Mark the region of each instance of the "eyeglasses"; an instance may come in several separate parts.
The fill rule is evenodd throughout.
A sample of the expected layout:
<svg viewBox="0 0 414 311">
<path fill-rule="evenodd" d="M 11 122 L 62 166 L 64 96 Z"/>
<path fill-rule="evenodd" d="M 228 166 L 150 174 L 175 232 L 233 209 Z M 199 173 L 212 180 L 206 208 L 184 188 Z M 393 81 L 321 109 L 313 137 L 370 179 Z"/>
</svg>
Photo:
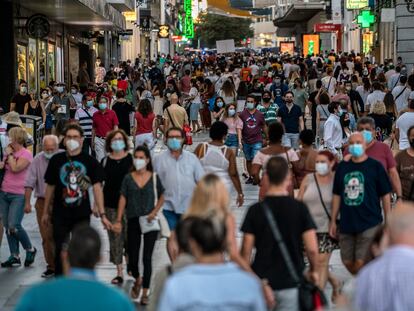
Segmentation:
<svg viewBox="0 0 414 311">
<path fill-rule="evenodd" d="M 246 101 L 246 103 L 254 103 L 254 101 Z"/>
</svg>

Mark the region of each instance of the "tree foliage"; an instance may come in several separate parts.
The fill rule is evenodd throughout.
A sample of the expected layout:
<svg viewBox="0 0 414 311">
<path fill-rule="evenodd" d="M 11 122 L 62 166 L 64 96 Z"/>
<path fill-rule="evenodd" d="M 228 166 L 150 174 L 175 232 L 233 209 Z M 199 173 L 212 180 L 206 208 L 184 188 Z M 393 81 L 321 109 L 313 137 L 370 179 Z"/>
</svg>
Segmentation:
<svg viewBox="0 0 414 311">
<path fill-rule="evenodd" d="M 207 47 L 211 48 L 215 47 L 217 40 L 234 39 L 236 44 L 240 43 L 244 39 L 251 37 L 254 35 L 253 29 L 251 28 L 252 20 L 243 18 L 230 17 L 208 13 L 202 15 L 200 18 L 200 22 L 196 26 L 196 39 L 200 39 L 203 47 Z"/>
</svg>

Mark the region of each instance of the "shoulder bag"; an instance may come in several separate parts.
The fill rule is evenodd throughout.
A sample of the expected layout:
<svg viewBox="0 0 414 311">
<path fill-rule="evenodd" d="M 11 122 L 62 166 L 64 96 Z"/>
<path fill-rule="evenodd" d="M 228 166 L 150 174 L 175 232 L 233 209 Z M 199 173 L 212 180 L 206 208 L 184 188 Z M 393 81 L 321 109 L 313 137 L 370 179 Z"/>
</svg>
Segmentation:
<svg viewBox="0 0 414 311">
<path fill-rule="evenodd" d="M 326 207 L 325 203 L 323 199 L 319 184 L 317 180 L 316 174 L 314 172 L 313 176 L 315 181 L 315 185 L 316 184 L 319 196 L 322 206 L 329 220 L 330 222 L 331 220 L 331 216 L 328 211 Z"/>
<path fill-rule="evenodd" d="M 307 311 L 322 310 L 327 304 L 327 300 L 322 290 L 315 285 L 304 277 L 300 277 L 298 274 L 290 256 L 287 248 L 276 222 L 273 217 L 267 204 L 263 202 L 263 209 L 267 220 L 270 226 L 271 231 L 274 238 L 278 246 L 289 273 L 294 281 L 297 285 L 299 293 L 299 305 L 301 311 Z"/>
</svg>

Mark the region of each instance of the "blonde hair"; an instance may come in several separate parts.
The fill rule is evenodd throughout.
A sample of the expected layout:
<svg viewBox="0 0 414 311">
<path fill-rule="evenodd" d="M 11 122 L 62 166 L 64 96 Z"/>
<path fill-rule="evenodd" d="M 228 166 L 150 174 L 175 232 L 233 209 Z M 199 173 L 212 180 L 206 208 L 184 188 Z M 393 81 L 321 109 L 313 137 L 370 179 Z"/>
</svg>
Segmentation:
<svg viewBox="0 0 414 311">
<path fill-rule="evenodd" d="M 373 104 L 371 108 L 371 113 L 375 114 L 384 115 L 386 114 L 386 107 L 383 101 L 378 101 L 374 103 Z"/>
<path fill-rule="evenodd" d="M 225 185 L 217 175 L 211 174 L 207 174 L 200 180 L 198 184 L 194 190 L 189 209 L 186 211 L 185 217 L 193 216 L 198 217 L 209 217 L 215 214 L 224 218 L 228 215 L 229 198 L 229 194 Z"/>
<path fill-rule="evenodd" d="M 8 132 L 9 139 L 21 145 L 24 145 L 26 142 L 28 138 L 28 136 L 26 132 L 23 128 L 19 127 L 12 127 Z"/>
</svg>

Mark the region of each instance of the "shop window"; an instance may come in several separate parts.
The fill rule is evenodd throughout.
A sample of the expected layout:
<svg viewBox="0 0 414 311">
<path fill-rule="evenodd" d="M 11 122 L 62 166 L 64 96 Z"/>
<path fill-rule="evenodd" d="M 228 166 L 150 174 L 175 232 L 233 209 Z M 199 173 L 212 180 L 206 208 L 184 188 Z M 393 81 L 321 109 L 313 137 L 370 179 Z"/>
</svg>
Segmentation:
<svg viewBox="0 0 414 311">
<path fill-rule="evenodd" d="M 17 74 L 18 80 L 23 80 L 27 81 L 27 51 L 26 46 L 20 45 L 18 43 L 17 48 L 17 62 L 18 68 L 17 66 L 18 72 Z"/>
<path fill-rule="evenodd" d="M 49 43 L 48 46 L 48 82 L 52 81 L 56 81 L 56 76 L 55 57 L 55 45 Z"/>
<path fill-rule="evenodd" d="M 37 65 L 36 40 L 34 39 L 29 38 L 28 53 L 28 86 L 29 90 L 37 90 L 37 82 L 38 78 L 37 71 Z"/>
<path fill-rule="evenodd" d="M 47 66 L 47 57 L 46 42 L 44 41 L 38 41 L 38 49 L 39 69 L 39 83 L 40 89 L 42 89 L 46 88 L 47 84 L 46 80 Z"/>
</svg>

